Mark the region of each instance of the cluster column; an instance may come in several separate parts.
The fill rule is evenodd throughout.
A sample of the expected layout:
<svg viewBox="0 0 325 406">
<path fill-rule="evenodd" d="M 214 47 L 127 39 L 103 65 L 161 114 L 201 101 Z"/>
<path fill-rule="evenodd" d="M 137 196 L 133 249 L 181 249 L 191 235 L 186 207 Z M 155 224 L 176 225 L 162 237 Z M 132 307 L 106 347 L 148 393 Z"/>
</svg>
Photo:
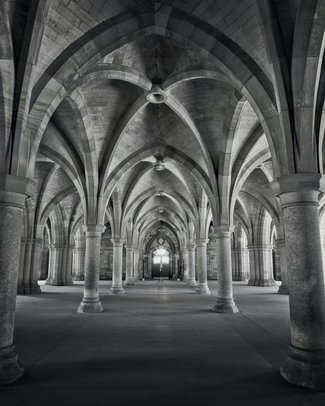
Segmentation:
<svg viewBox="0 0 325 406">
<path fill-rule="evenodd" d="M 236 281 L 247 281 L 249 278 L 248 264 L 249 262 L 247 249 L 243 248 L 236 248 L 232 250 L 232 252 L 234 261 L 233 262 L 233 280 Z"/>
<path fill-rule="evenodd" d="M 318 390 L 325 390 L 325 310 L 324 277 L 322 263 L 321 244 L 319 223 L 318 200 L 321 175 L 305 174 L 299 174 L 278 179 L 278 183 L 273 183 L 273 188 L 280 199 L 283 212 L 286 245 L 291 331 L 291 342 L 289 354 L 281 370 L 282 376 L 291 383 Z"/>
<path fill-rule="evenodd" d="M 186 248 L 184 248 L 182 252 L 183 264 L 184 264 L 183 271 L 183 281 L 186 282 L 188 281 L 189 275 L 189 256 L 188 249 Z"/>
<path fill-rule="evenodd" d="M 247 285 L 254 286 L 275 286 L 276 283 L 273 277 L 272 260 L 272 249 L 271 245 L 265 244 L 259 244 L 261 245 L 248 246 L 249 251 L 250 273 L 250 278 Z"/>
<path fill-rule="evenodd" d="M 198 277 L 198 281 L 196 289 L 196 292 L 199 294 L 206 295 L 210 295 L 211 293 L 208 286 L 207 279 L 207 247 L 208 239 L 199 239 L 196 241 L 197 249 L 197 255 Z"/>
<path fill-rule="evenodd" d="M 83 281 L 84 279 L 84 272 L 85 252 L 85 248 L 81 246 L 74 248 L 73 257 L 73 270 L 72 272 L 73 276 L 73 280 L 78 281 Z"/>
<path fill-rule="evenodd" d="M 134 248 L 134 252 L 133 261 L 134 261 L 133 268 L 133 279 L 134 283 L 141 279 L 143 277 L 139 275 L 139 250 L 138 248 Z"/>
<path fill-rule="evenodd" d="M 133 273 L 134 261 L 134 252 L 132 247 L 126 247 L 126 274 L 125 285 L 133 285 L 134 283 Z"/>
<path fill-rule="evenodd" d="M 278 256 L 281 278 L 281 284 L 279 287 L 278 294 L 283 294 L 287 295 L 289 293 L 288 290 L 288 275 L 287 271 L 286 252 L 286 246 L 285 241 L 284 239 L 280 239 L 275 241 L 275 251 Z"/>
<path fill-rule="evenodd" d="M 213 308 L 214 311 L 218 313 L 237 313 L 238 311 L 233 298 L 232 275 L 231 252 L 231 240 L 232 228 L 228 226 L 215 227 L 215 232 L 214 236 L 216 243 L 216 251 L 218 267 L 217 266 L 218 272 L 217 297 L 216 303 Z"/>
<path fill-rule="evenodd" d="M 21 241 L 20 261 L 19 266 L 19 270 L 17 292 L 19 294 L 34 294 L 41 293 L 40 285 L 39 287 L 38 282 L 40 275 L 40 271 L 42 252 L 42 240 L 40 239 L 26 238 Z"/>
<path fill-rule="evenodd" d="M 189 244 L 187 248 L 188 248 L 188 277 L 187 282 L 190 286 L 197 287 L 197 283 L 195 277 L 195 245 L 193 244 Z"/>
<path fill-rule="evenodd" d="M 77 312 L 88 312 L 93 313 L 102 312 L 103 308 L 99 296 L 99 282 L 100 260 L 100 248 L 101 236 L 104 230 L 104 226 L 100 225 L 89 225 L 84 227 L 86 244 L 85 249 L 85 257 L 84 280 L 84 293 L 83 298 Z"/>
<path fill-rule="evenodd" d="M 124 289 L 122 285 L 122 278 L 123 244 L 123 240 L 119 239 L 112 239 L 113 249 L 113 268 L 112 285 L 111 290 L 113 294 L 123 294 L 125 293 Z"/>
<path fill-rule="evenodd" d="M 14 327 L 18 273 L 19 257 L 21 238 L 21 234 L 24 206 L 26 196 L 21 193 L 17 193 L 4 190 L 0 190 L 0 277 L 0 342 L 0 385 L 8 384 L 17 380 L 24 372 L 18 361 L 18 357 L 13 344 L 14 336 Z"/>
</svg>

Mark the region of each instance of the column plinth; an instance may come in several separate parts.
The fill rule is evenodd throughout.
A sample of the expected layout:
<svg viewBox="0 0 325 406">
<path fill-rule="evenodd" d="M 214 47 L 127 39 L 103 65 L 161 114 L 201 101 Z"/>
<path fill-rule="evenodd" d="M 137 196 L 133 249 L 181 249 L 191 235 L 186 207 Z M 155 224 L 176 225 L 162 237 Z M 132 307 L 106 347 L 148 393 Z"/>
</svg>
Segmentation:
<svg viewBox="0 0 325 406">
<path fill-rule="evenodd" d="M 307 173 L 283 177 L 271 186 L 280 199 L 283 214 L 285 233 L 285 241 L 288 277 L 291 337 L 291 343 L 288 355 L 281 369 L 282 376 L 290 383 L 316 390 L 325 390 L 325 306 L 324 281 L 319 223 L 318 200 L 320 187 L 321 175 Z"/>
<path fill-rule="evenodd" d="M 285 361 L 280 370 L 282 377 L 292 384 L 320 391 L 325 391 L 325 351 L 318 351 L 310 352 L 289 346 L 289 352 Z"/>
<path fill-rule="evenodd" d="M 234 313 L 238 313 L 238 310 L 235 303 L 233 298 L 221 298 L 217 297 L 215 305 L 213 306 L 213 310 L 218 313 L 230 313 L 230 314 Z"/>
<path fill-rule="evenodd" d="M 0 348 L 0 386 L 9 384 L 13 383 L 19 379 L 20 377 L 24 375 L 24 368 L 20 364 L 18 360 L 18 356 L 13 345 L 4 348 Z"/>
<path fill-rule="evenodd" d="M 101 312 L 103 311 L 103 307 L 101 303 L 99 298 L 87 298 L 83 297 L 81 302 L 78 308 L 78 312 L 81 313 L 96 313 Z"/>
</svg>

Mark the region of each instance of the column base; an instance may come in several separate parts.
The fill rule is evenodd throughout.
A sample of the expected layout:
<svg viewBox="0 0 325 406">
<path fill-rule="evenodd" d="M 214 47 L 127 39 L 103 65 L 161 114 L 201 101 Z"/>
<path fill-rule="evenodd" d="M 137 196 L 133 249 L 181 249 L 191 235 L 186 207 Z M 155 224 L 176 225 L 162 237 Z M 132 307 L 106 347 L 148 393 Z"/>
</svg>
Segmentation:
<svg viewBox="0 0 325 406">
<path fill-rule="evenodd" d="M 235 304 L 234 300 L 231 298 L 217 298 L 216 303 L 213 308 L 213 311 L 217 313 L 224 313 L 231 314 L 238 313 L 238 309 Z"/>
<path fill-rule="evenodd" d="M 17 288 L 17 294 L 24 295 L 34 294 L 38 294 L 42 293 L 40 286 L 37 284 L 34 284 L 30 285 L 18 285 Z"/>
<path fill-rule="evenodd" d="M 207 284 L 208 283 L 203 283 L 205 284 L 197 284 L 196 289 L 196 293 L 202 295 L 210 295 L 211 293 Z"/>
<path fill-rule="evenodd" d="M 264 287 L 275 286 L 277 285 L 275 280 L 271 278 L 269 279 L 265 279 L 261 280 L 251 279 L 248 281 L 248 286 L 257 286 Z"/>
<path fill-rule="evenodd" d="M 100 298 L 83 298 L 79 307 L 77 311 L 80 313 L 99 313 L 103 311 L 103 307 L 99 299 Z"/>
<path fill-rule="evenodd" d="M 125 291 L 123 287 L 121 286 L 116 286 L 118 287 L 113 287 L 111 288 L 111 292 L 114 294 L 125 294 Z"/>
<path fill-rule="evenodd" d="M 129 285 L 134 285 L 134 282 L 132 278 L 129 278 L 124 281 L 124 286 L 129 286 L 127 285 L 131 286 Z"/>
<path fill-rule="evenodd" d="M 247 282 L 249 280 L 249 276 L 248 276 L 244 274 L 242 275 L 237 275 L 233 277 L 233 281 L 238 281 Z"/>
<path fill-rule="evenodd" d="M 18 355 L 16 354 L 14 344 L 12 346 L 0 349 L 0 386 L 7 385 L 13 383 L 17 380 L 24 375 L 24 368 L 20 364 L 18 360 Z"/>
<path fill-rule="evenodd" d="M 63 285 L 62 281 L 55 280 L 51 279 L 47 279 L 45 282 L 46 285 L 55 286 L 61 286 Z"/>
<path fill-rule="evenodd" d="M 280 370 L 282 377 L 290 383 L 296 385 L 319 391 L 325 391 L 325 351 L 304 351 L 290 346 L 290 351 L 284 364 Z"/>
<path fill-rule="evenodd" d="M 62 286 L 72 286 L 73 285 L 73 281 L 72 280 L 70 281 L 64 281 L 62 282 Z"/>
<path fill-rule="evenodd" d="M 76 281 L 84 281 L 84 275 L 75 275 L 74 277 L 73 275 L 73 280 Z"/>
<path fill-rule="evenodd" d="M 188 279 L 187 282 L 189 285 L 189 286 L 193 287 L 197 287 L 197 283 L 195 279 Z"/>
<path fill-rule="evenodd" d="M 279 287 L 277 294 L 278 292 L 278 294 L 287 295 L 289 294 L 288 286 L 286 285 L 281 284 Z"/>
</svg>

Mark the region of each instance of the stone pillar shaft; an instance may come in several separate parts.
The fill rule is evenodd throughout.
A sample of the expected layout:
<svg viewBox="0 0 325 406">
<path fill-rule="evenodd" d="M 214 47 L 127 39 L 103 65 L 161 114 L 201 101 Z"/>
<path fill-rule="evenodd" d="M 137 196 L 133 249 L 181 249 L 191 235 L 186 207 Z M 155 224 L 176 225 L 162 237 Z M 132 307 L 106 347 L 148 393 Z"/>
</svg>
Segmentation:
<svg viewBox="0 0 325 406">
<path fill-rule="evenodd" d="M 248 266 L 248 253 L 247 249 L 243 248 L 236 248 L 232 250 L 232 255 L 234 259 L 233 268 L 233 280 L 236 281 L 247 281 L 249 277 Z"/>
<path fill-rule="evenodd" d="M 132 247 L 127 247 L 126 250 L 126 274 L 125 285 L 133 285 L 134 283 L 133 273 L 134 261 L 134 252 Z"/>
<path fill-rule="evenodd" d="M 99 282 L 100 260 L 100 248 L 101 236 L 104 227 L 99 225 L 89 225 L 84 228 L 86 239 L 85 255 L 84 284 L 84 293 L 82 301 L 78 309 L 80 313 L 86 312 L 95 313 L 103 311 L 103 308 L 99 298 Z"/>
<path fill-rule="evenodd" d="M 188 246 L 188 277 L 187 282 L 188 282 L 190 286 L 197 287 L 197 283 L 195 277 L 195 245 L 193 244 Z"/>
<path fill-rule="evenodd" d="M 0 380 L 0 385 L 11 383 L 17 380 L 23 373 L 23 369 L 19 364 L 13 343 L 14 335 L 15 310 L 18 275 L 19 256 L 21 239 L 21 230 L 22 226 L 25 195 L 18 193 L 4 191 L 0 191 L 0 289 Z"/>
<path fill-rule="evenodd" d="M 248 246 L 249 251 L 250 271 L 250 277 L 248 285 L 253 286 L 275 286 L 276 283 L 273 277 L 272 258 L 272 246 L 268 244 L 262 244 L 258 245 Z"/>
<path fill-rule="evenodd" d="M 273 189 L 280 198 L 283 213 L 288 277 L 291 335 L 291 342 L 290 351 L 281 370 L 282 376 L 291 383 L 318 390 L 325 390 L 325 310 L 324 277 L 322 264 L 321 245 L 319 222 L 318 201 L 321 175 L 306 173 L 280 178 L 272 185 Z"/>
<path fill-rule="evenodd" d="M 79 247 L 74 249 L 73 273 L 73 280 L 78 281 L 83 281 L 84 279 L 84 272 L 85 252 L 85 248 L 83 247 Z"/>
<path fill-rule="evenodd" d="M 123 262 L 122 264 L 123 258 L 123 241 L 119 239 L 112 239 L 113 247 L 113 267 L 112 282 L 112 286 L 111 290 L 113 294 L 124 294 L 125 292 L 122 285 L 122 268 Z"/>
<path fill-rule="evenodd" d="M 183 281 L 186 282 L 188 281 L 189 275 L 189 256 L 188 249 L 186 248 L 184 248 L 182 254 L 184 266 L 183 271 Z"/>
<path fill-rule="evenodd" d="M 137 281 L 142 278 L 142 275 L 139 275 L 139 249 L 135 248 L 134 251 L 134 255 L 133 259 L 134 263 L 133 268 L 133 274 L 134 282 Z"/>
<path fill-rule="evenodd" d="M 278 240 L 276 240 L 276 249 L 278 256 L 281 278 L 281 284 L 279 287 L 278 293 L 281 294 L 288 294 L 288 277 L 287 268 L 286 253 L 286 249 L 285 240 L 284 239 Z"/>
<path fill-rule="evenodd" d="M 197 256 L 198 260 L 197 264 L 198 268 L 198 280 L 197 284 L 196 291 L 199 294 L 208 295 L 211 293 L 210 292 L 207 281 L 207 246 L 208 240 L 206 239 L 200 239 L 196 241 L 197 247 Z"/>
<path fill-rule="evenodd" d="M 218 274 L 217 297 L 216 303 L 214 307 L 214 311 L 220 313 L 237 313 L 238 311 L 233 298 L 232 275 L 231 252 L 231 235 L 232 229 L 228 226 L 221 226 L 219 227 L 215 227 L 215 231 L 214 238 L 216 242 L 216 247 L 217 253 L 216 253 L 218 264 Z"/>
</svg>

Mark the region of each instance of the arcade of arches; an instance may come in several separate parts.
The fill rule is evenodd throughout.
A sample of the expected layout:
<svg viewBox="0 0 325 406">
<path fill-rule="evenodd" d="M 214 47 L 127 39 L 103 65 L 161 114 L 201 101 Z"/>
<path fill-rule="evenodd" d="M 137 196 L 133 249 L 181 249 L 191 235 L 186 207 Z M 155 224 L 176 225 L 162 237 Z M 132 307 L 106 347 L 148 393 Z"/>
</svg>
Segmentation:
<svg viewBox="0 0 325 406">
<path fill-rule="evenodd" d="M 112 280 L 111 294 L 124 294 L 140 281 L 172 279 L 188 286 L 198 295 L 210 295 L 209 281 L 217 280 L 217 296 L 211 296 L 215 313 L 236 313 L 241 310 L 233 294 L 233 280 L 260 288 L 279 285 L 279 294 L 289 295 L 291 330 L 291 340 L 281 373 L 289 383 L 325 391 L 325 303 L 322 247 L 325 243 L 324 131 L 325 127 L 325 76 L 324 55 L 325 0 L 319 0 L 160 0 L 6 0 L 0 2 L 0 222 L 0 378 L 2 384 L 15 382 L 23 373 L 13 344 L 16 295 L 41 294 L 40 279 L 47 285 L 62 286 L 84 280 L 84 293 L 75 307 L 80 312 L 96 313 L 103 310 L 99 290 L 100 280 Z"/>
</svg>

